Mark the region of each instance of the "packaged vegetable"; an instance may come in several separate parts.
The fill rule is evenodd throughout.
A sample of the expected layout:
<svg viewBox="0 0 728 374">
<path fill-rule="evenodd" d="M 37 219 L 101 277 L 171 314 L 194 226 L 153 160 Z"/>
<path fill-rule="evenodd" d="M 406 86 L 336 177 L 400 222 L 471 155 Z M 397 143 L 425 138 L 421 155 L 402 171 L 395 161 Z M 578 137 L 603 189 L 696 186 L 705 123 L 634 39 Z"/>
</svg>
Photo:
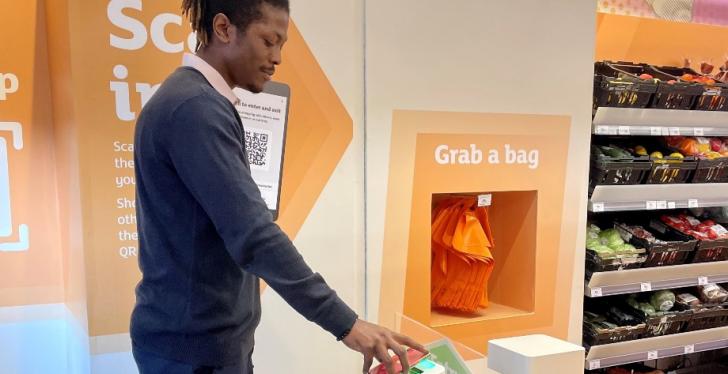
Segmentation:
<svg viewBox="0 0 728 374">
<path fill-rule="evenodd" d="M 586 244 L 586 248 L 589 249 L 594 250 L 597 246 L 601 246 L 602 245 L 599 239 L 597 238 L 590 238 L 592 239 L 587 239 Z"/>
<path fill-rule="evenodd" d="M 627 243 L 622 244 L 615 247 L 611 247 L 619 254 L 632 254 L 637 253 L 637 249 L 633 246 L 632 245 Z"/>
<path fill-rule="evenodd" d="M 710 304 L 715 304 L 725 302 L 728 298 L 728 292 L 724 288 L 719 285 L 711 283 L 703 286 L 698 287 L 700 298 L 703 302 Z"/>
<path fill-rule="evenodd" d="M 681 306 L 692 308 L 697 306 L 700 304 L 700 300 L 696 297 L 693 295 L 689 293 L 681 293 L 676 296 L 676 303 L 683 305 Z"/>
<path fill-rule="evenodd" d="M 656 310 L 666 312 L 673 308 L 676 298 L 675 294 L 671 291 L 667 290 L 662 290 L 653 294 L 650 299 L 651 304 Z"/>
<path fill-rule="evenodd" d="M 602 154 L 610 157 L 617 158 L 626 159 L 633 158 L 632 154 L 625 150 L 615 146 L 600 146 L 599 148 Z"/>
<path fill-rule="evenodd" d="M 700 152 L 698 146 L 698 141 L 693 138 L 676 136 L 667 138 L 667 143 L 669 147 L 679 150 L 683 155 L 692 156 L 697 156 Z"/>
<path fill-rule="evenodd" d="M 609 318 L 619 326 L 629 326 L 638 325 L 640 322 L 636 317 L 626 312 L 615 306 L 611 306 L 607 313 L 608 318 Z"/>
<path fill-rule="evenodd" d="M 612 259 L 616 258 L 616 252 L 611 248 L 607 246 L 603 245 L 599 245 L 591 249 L 590 247 L 590 249 L 596 252 L 599 257 L 603 259 Z"/>
<path fill-rule="evenodd" d="M 627 230 L 634 236 L 648 241 L 653 243 L 656 239 L 653 234 L 645 229 L 641 226 L 626 226 Z"/>
<path fill-rule="evenodd" d="M 638 308 L 638 309 L 645 313 L 646 316 L 653 316 L 657 314 L 657 312 L 655 308 L 650 304 L 645 302 L 639 303 Z"/>
<path fill-rule="evenodd" d="M 620 245 L 624 244 L 624 241 L 616 229 L 608 229 L 600 232 L 599 236 L 601 240 L 602 244 L 609 246 L 610 248 L 614 248 Z"/>
</svg>

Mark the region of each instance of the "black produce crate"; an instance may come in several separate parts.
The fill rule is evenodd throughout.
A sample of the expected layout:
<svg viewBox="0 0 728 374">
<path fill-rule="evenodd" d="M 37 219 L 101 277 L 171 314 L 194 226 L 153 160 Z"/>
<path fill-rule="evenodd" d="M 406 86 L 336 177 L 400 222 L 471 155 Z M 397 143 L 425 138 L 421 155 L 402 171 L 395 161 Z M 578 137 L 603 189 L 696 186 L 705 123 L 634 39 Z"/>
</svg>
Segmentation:
<svg viewBox="0 0 728 374">
<path fill-rule="evenodd" d="M 624 70 L 625 68 L 636 66 L 641 69 L 644 67 L 627 63 L 596 62 L 595 67 L 594 98 L 594 109 L 601 107 L 618 107 L 645 108 L 650 104 L 652 97 L 657 90 L 658 84 L 653 80 L 643 80 Z"/>
<path fill-rule="evenodd" d="M 722 327 L 728 325 L 728 310 L 723 306 L 705 306 L 692 310 L 693 315 L 691 319 L 687 324 L 684 331 L 694 331 Z"/>
<path fill-rule="evenodd" d="M 691 261 L 693 263 L 707 262 L 724 261 L 728 261 L 728 239 L 718 239 L 716 240 L 703 240 L 699 241 Z"/>
<path fill-rule="evenodd" d="M 646 66 L 643 71 L 648 74 L 659 80 L 657 83 L 658 87 L 648 107 L 662 109 L 672 109 L 687 110 L 692 109 L 696 102 L 703 92 L 703 88 L 701 84 L 681 81 L 670 75 L 663 72 L 652 66 Z"/>
<path fill-rule="evenodd" d="M 604 260 L 594 251 L 587 249 L 586 256 L 586 264 L 587 276 L 591 273 L 599 272 L 616 271 L 630 269 L 640 268 L 646 260 L 646 254 L 640 254 L 635 262 L 627 261 L 629 262 L 624 262 L 619 258 Z"/>
<path fill-rule="evenodd" d="M 728 239 L 704 240 L 698 240 L 662 222 L 658 223 L 662 225 L 670 232 L 674 235 L 678 235 L 697 240 L 694 251 L 692 252 L 690 258 L 685 262 L 694 263 L 709 262 L 724 261 L 728 260 Z"/>
<path fill-rule="evenodd" d="M 698 166 L 698 162 L 694 158 L 688 157 L 683 158 L 665 157 L 661 159 L 652 158 L 652 167 L 645 181 L 646 184 L 672 184 L 685 183 L 689 182 Z"/>
<path fill-rule="evenodd" d="M 618 158 L 592 154 L 590 174 L 590 185 L 591 189 L 598 185 L 627 185 L 642 184 L 645 179 L 652 169 L 652 163 L 648 156 L 640 156 L 628 158 Z"/>
<path fill-rule="evenodd" d="M 646 325 L 644 323 L 632 326 L 619 326 L 613 329 L 599 328 L 601 329 L 595 329 L 588 323 L 584 323 L 583 328 L 583 336 L 584 342 L 591 346 L 601 345 L 641 339 L 646 329 Z"/>
<path fill-rule="evenodd" d="M 692 179 L 692 183 L 724 183 L 728 182 L 728 158 L 718 158 L 713 160 L 703 159 L 699 160 L 696 170 Z"/>
<path fill-rule="evenodd" d="M 728 111 L 728 85 L 724 84 L 720 82 L 716 82 L 715 85 L 709 86 L 697 83 L 694 83 L 700 86 L 701 92 L 697 95 L 692 109 L 707 111 Z M 677 80 L 683 82 L 680 77 L 685 74 L 690 74 L 697 77 L 702 75 L 689 68 L 667 67 L 653 67 L 658 71 L 662 72 L 671 76 Z"/>
<path fill-rule="evenodd" d="M 674 334 L 683 332 L 689 322 L 692 318 L 693 313 L 689 310 L 679 310 L 663 312 L 659 315 L 652 316 L 648 316 L 641 310 L 632 308 L 632 313 L 638 316 L 645 322 L 646 326 L 644 337 L 653 337 Z"/>
<path fill-rule="evenodd" d="M 695 250 L 698 241 L 691 237 L 673 230 L 661 222 L 656 220 L 651 220 L 649 227 L 643 227 L 649 230 L 660 242 L 651 242 L 645 239 L 632 235 L 623 224 L 616 225 L 616 228 L 622 232 L 622 236 L 628 238 L 630 243 L 639 248 L 645 248 L 647 251 L 647 258 L 642 267 L 652 267 L 685 264 Z"/>
</svg>

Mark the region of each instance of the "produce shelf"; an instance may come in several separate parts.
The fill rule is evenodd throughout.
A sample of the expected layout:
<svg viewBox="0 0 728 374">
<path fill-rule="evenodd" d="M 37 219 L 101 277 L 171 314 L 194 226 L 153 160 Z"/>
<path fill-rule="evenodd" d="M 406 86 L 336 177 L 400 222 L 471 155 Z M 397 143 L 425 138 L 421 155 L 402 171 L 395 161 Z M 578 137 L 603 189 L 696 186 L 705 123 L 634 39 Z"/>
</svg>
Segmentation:
<svg viewBox="0 0 728 374">
<path fill-rule="evenodd" d="M 693 353 L 728 348 L 728 326 L 717 328 L 656 337 L 596 346 L 591 347 L 586 357 L 585 368 L 591 370 L 638 362 L 653 360 Z"/>
<path fill-rule="evenodd" d="M 687 264 L 616 271 L 602 272 L 595 272 L 585 286 L 585 295 L 589 297 L 598 297 L 678 288 L 702 285 L 709 283 L 723 283 L 728 282 L 728 261 L 721 262 L 711 262 Z"/>
<path fill-rule="evenodd" d="M 602 185 L 596 186 L 589 202 L 589 211 L 597 213 L 602 212 L 629 211 L 675 209 L 728 206 L 728 184 L 723 183 L 689 184 L 647 185 Z"/>
<path fill-rule="evenodd" d="M 600 135 L 665 136 L 671 135 L 694 136 L 728 136 L 728 112 L 720 111 L 705 111 L 657 109 L 599 107 L 593 120 L 593 134 Z"/>
</svg>

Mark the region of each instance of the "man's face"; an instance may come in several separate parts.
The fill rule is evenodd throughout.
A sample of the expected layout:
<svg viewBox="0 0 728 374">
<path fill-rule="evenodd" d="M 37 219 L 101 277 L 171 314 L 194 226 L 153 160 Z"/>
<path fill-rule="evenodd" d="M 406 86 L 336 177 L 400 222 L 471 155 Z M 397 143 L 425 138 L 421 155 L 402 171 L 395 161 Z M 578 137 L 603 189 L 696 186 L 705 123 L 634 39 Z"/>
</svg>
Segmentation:
<svg viewBox="0 0 728 374">
<path fill-rule="evenodd" d="M 286 10 L 274 7 L 267 3 L 263 3 L 260 7 L 262 18 L 252 23 L 243 34 L 239 29 L 232 38 L 230 48 L 227 49 L 227 59 L 232 80 L 235 86 L 243 88 L 254 93 L 261 92 L 266 82 L 270 80 L 275 71 L 276 66 L 281 63 L 281 50 L 287 39 L 287 34 L 289 15 Z"/>
</svg>

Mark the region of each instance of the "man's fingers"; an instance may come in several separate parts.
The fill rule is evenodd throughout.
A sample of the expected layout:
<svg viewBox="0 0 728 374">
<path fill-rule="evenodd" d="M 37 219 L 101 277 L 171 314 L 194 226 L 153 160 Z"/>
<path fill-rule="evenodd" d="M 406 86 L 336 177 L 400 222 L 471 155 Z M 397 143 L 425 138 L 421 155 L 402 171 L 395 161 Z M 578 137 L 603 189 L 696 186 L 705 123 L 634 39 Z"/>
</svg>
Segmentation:
<svg viewBox="0 0 728 374">
<path fill-rule="evenodd" d="M 378 344 L 375 348 L 375 354 L 377 359 L 380 363 L 384 364 L 387 369 L 388 374 L 398 374 L 394 370 L 394 363 L 388 351 L 386 346 L 383 344 Z"/>
<path fill-rule="evenodd" d="M 392 339 L 389 343 L 389 347 L 399 358 L 402 365 L 402 372 L 407 373 L 409 369 L 409 365 L 406 348 L 405 350 L 402 345 L 401 345 Z"/>
<path fill-rule="evenodd" d="M 409 337 L 401 334 L 395 333 L 392 335 L 394 336 L 394 340 L 401 344 L 405 345 L 418 351 L 425 354 L 429 353 L 427 349 L 423 346 Z"/>
<path fill-rule="evenodd" d="M 368 353 L 364 354 L 364 360 L 363 373 L 368 373 L 373 363 L 373 356 L 371 353 Z"/>
</svg>

